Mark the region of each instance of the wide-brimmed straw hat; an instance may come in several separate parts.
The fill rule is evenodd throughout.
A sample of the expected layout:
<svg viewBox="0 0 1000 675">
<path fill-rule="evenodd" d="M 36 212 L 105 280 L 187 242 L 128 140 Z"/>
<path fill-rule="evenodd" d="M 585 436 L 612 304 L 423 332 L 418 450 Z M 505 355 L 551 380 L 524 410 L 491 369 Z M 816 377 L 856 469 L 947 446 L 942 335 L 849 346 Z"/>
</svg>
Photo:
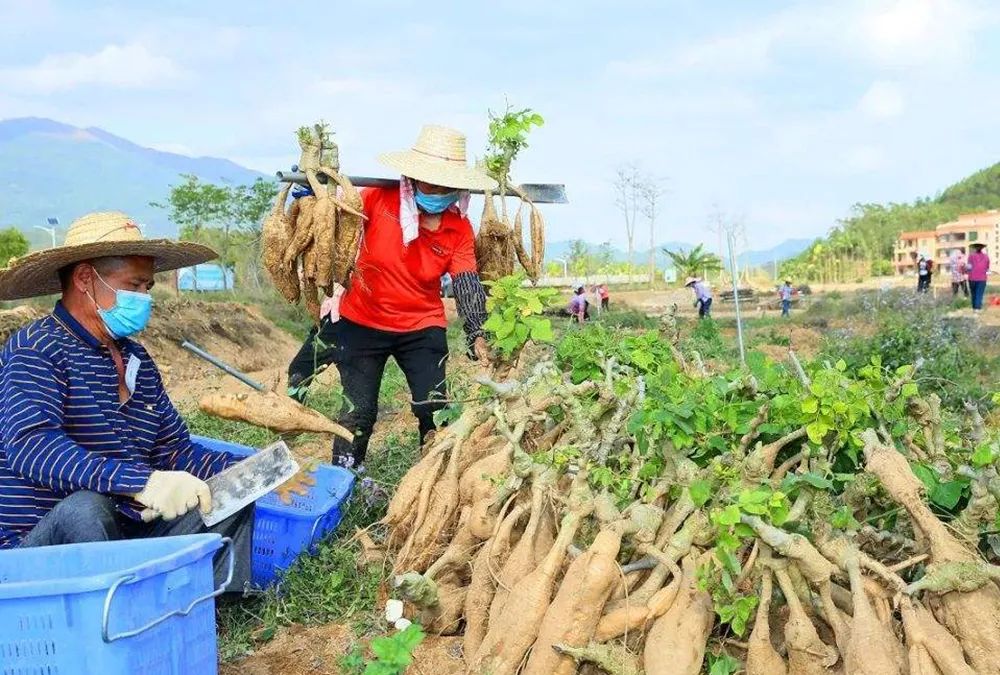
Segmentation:
<svg viewBox="0 0 1000 675">
<path fill-rule="evenodd" d="M 155 272 L 169 271 L 206 262 L 217 257 L 216 252 L 206 246 L 189 242 L 176 242 L 165 239 L 144 239 L 141 231 L 133 219 L 121 212 L 99 212 L 86 215 L 73 222 L 68 229 L 64 243 L 60 246 L 31 253 L 21 258 L 12 258 L 5 269 L 0 270 L 0 300 L 13 300 L 60 293 L 59 270 L 78 262 L 105 257 L 124 257 L 137 256 L 153 258 Z"/>
<path fill-rule="evenodd" d="M 382 154 L 377 158 L 380 162 L 396 170 L 404 176 L 435 185 L 460 189 L 495 190 L 498 186 L 497 182 L 479 169 L 468 165 L 466 155 L 466 137 L 458 131 L 447 127 L 435 125 L 425 125 L 421 130 L 416 142 L 410 150 Z"/>
<path fill-rule="evenodd" d="M 689 286 L 695 283 L 699 280 L 697 277 L 687 277 L 684 284 L 685 287 Z"/>
</svg>

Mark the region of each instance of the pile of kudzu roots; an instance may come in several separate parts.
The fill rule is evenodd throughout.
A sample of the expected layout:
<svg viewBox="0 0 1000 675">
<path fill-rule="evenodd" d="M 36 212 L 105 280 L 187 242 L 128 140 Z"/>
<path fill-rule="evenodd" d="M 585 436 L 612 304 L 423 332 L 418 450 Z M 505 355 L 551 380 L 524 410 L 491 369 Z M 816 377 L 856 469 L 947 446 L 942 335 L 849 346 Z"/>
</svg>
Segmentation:
<svg viewBox="0 0 1000 675">
<path fill-rule="evenodd" d="M 551 357 L 505 382 L 478 379 L 482 394 L 424 448 L 422 458 L 402 479 L 385 515 L 385 546 L 394 561 L 394 594 L 408 603 L 407 616 L 432 633 L 462 636 L 468 673 L 498 675 L 590 672 L 667 674 L 711 672 L 786 673 L 1000 673 L 1000 568 L 992 566 L 991 535 L 998 517 L 997 445 L 972 402 L 962 411 L 942 410 L 937 396 L 921 394 L 918 366 L 887 371 L 876 356 L 868 367 L 850 373 L 843 362 L 782 366 L 751 353 L 747 367 L 710 373 L 696 353 L 686 352 L 671 320 L 659 334 L 623 335 L 597 327 L 570 332 Z"/>
<path fill-rule="evenodd" d="M 320 310 L 320 291 L 332 298 L 337 285 L 346 286 L 355 263 L 361 240 L 364 216 L 360 194 L 347 178 L 339 173 L 339 153 L 326 125 L 321 123 L 299 129 L 297 137 L 302 151 L 298 167 L 306 176 L 309 187 L 286 208 L 292 184 L 288 183 L 280 190 L 272 211 L 262 224 L 262 256 L 264 265 L 278 290 L 292 305 L 302 300 L 313 319 L 318 322 Z M 321 182 L 320 176 L 325 176 L 327 182 Z"/>
</svg>

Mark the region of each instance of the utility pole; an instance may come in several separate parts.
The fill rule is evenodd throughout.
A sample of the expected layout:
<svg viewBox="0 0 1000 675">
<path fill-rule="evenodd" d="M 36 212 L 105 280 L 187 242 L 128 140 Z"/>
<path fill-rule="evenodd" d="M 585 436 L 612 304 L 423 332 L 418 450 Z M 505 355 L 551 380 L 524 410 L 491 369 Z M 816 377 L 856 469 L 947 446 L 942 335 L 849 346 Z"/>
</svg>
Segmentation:
<svg viewBox="0 0 1000 675">
<path fill-rule="evenodd" d="M 56 244 L 55 227 L 35 226 L 35 228 L 43 231 L 49 233 L 51 240 L 51 248 L 55 248 Z"/>
<path fill-rule="evenodd" d="M 728 250 L 731 267 L 734 271 L 733 278 L 733 284 L 737 331 L 738 342 L 741 364 L 746 366 L 745 351 L 741 315 L 738 283 L 738 279 L 735 272 L 736 268 L 736 263 L 734 254 L 733 237 L 733 230 L 728 228 L 726 233 L 727 237 Z"/>
<path fill-rule="evenodd" d="M 560 263 L 562 263 L 564 272 L 564 278 L 568 278 L 568 261 L 563 258 L 555 258 L 554 261 Z"/>
</svg>

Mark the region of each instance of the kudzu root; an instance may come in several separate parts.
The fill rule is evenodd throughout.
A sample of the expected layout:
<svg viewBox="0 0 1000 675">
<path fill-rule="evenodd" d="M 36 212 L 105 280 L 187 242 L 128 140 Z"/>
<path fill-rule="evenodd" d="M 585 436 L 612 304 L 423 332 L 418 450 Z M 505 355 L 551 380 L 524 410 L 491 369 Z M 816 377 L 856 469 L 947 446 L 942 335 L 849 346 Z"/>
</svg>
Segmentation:
<svg viewBox="0 0 1000 675">
<path fill-rule="evenodd" d="M 909 595 L 913 595 L 919 592 L 924 591 L 941 594 L 954 591 L 965 593 L 973 592 L 994 581 L 1000 580 L 1000 567 L 992 565 L 982 561 L 961 561 L 957 562 L 933 563 L 927 567 L 925 574 L 918 580 L 906 586 L 904 591 Z"/>
<path fill-rule="evenodd" d="M 912 599 L 904 598 L 900 604 L 900 608 L 909 656 L 910 675 L 922 675 L 936 673 L 943 675 L 974 675 L 973 669 L 966 663 L 961 645 L 957 639 L 935 620 L 931 612 Z"/>
<path fill-rule="evenodd" d="M 668 611 L 653 623 L 646 638 L 643 654 L 643 664 L 647 675 L 698 675 L 701 671 L 708 639 L 715 619 L 710 595 L 698 585 L 696 569 L 697 563 L 692 555 L 685 559 L 684 573 L 681 590 Z"/>
<path fill-rule="evenodd" d="M 593 643 L 583 647 L 577 647 L 566 645 L 555 645 L 554 649 L 572 659 L 575 663 L 582 664 L 589 663 L 593 664 L 609 675 L 643 675 L 643 671 L 639 666 L 637 657 L 627 650 L 625 646 L 617 644 L 599 644 Z"/>
<path fill-rule="evenodd" d="M 871 605 L 867 596 L 857 557 L 851 557 L 845 562 L 850 578 L 854 609 L 848 648 L 843 656 L 847 672 L 862 675 L 900 675 L 902 661 L 902 649 L 891 630 L 880 621 Z"/>
<path fill-rule="evenodd" d="M 764 566 L 762 573 L 760 596 L 760 602 L 758 606 L 753 629 L 748 642 L 746 668 L 747 675 L 785 675 L 787 671 L 787 665 L 781 656 L 773 646 L 771 641 L 770 618 L 770 612 L 773 590 L 772 571 Z"/>
</svg>

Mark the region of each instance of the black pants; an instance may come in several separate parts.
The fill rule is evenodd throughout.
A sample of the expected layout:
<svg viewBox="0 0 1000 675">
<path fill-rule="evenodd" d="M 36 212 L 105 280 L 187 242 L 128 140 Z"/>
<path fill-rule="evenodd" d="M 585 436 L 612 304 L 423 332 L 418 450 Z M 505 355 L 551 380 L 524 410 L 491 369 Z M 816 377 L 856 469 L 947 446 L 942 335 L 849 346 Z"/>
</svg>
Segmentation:
<svg viewBox="0 0 1000 675">
<path fill-rule="evenodd" d="M 607 310 L 609 309 L 609 298 L 602 298 L 601 301 L 601 305 L 602 309 Z"/>
<path fill-rule="evenodd" d="M 699 312 L 699 318 L 710 318 L 711 312 L 712 298 L 708 298 L 706 299 L 697 301 Z"/>
<path fill-rule="evenodd" d="M 433 399 L 443 398 L 445 390 L 445 362 L 449 353 L 445 328 L 433 327 L 406 333 L 394 333 L 365 327 L 342 318 L 334 324 L 325 319 L 318 331 L 313 330 L 289 367 L 289 386 L 301 401 L 314 372 L 320 367 L 336 364 L 345 396 L 351 405 L 342 412 L 339 422 L 356 434 L 353 445 L 338 437 L 334 439 L 333 453 L 334 463 L 351 465 L 363 462 L 378 413 L 378 399 L 381 382 L 388 357 L 393 357 L 403 372 L 414 402 L 412 409 L 418 420 L 421 444 L 428 432 L 435 428 L 433 416 L 445 403 Z"/>
<path fill-rule="evenodd" d="M 969 283 L 964 280 L 960 282 L 952 282 L 953 297 L 957 297 L 960 290 L 961 290 L 966 298 L 968 298 L 970 294 L 969 291 Z"/>
<path fill-rule="evenodd" d="M 928 292 L 931 286 L 931 274 L 926 274 L 928 275 L 918 276 L 918 284 L 917 288 L 918 292 L 924 293 Z"/>
</svg>

